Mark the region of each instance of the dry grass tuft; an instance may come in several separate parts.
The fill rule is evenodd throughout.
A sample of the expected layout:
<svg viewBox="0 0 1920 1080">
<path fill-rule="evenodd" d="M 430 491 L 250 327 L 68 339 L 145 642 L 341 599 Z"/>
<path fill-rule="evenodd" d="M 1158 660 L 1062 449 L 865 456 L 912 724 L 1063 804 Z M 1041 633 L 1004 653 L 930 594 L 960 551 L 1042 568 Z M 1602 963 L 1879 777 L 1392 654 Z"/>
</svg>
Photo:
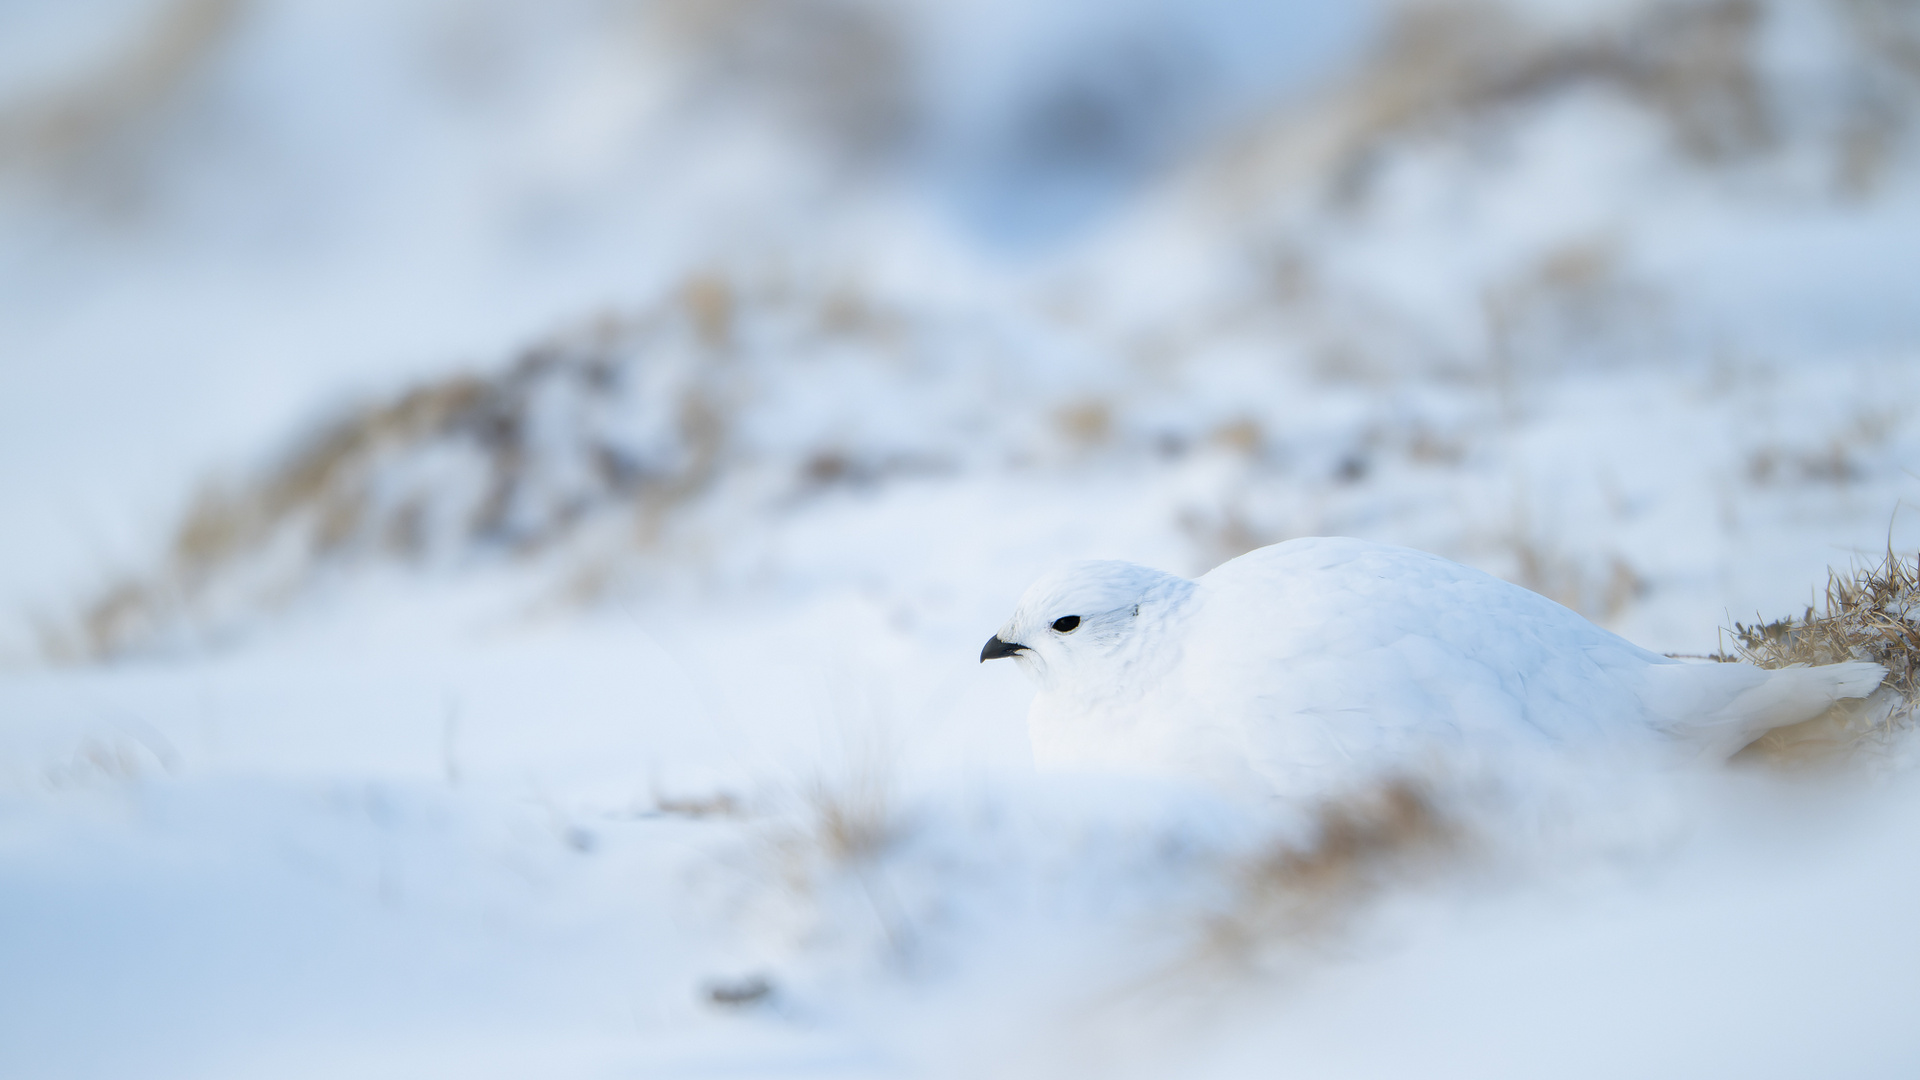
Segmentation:
<svg viewBox="0 0 1920 1080">
<path fill-rule="evenodd" d="M 1329 801 L 1318 810 L 1312 840 L 1305 844 L 1281 844 L 1256 854 L 1236 868 L 1233 896 L 1226 910 L 1206 922 L 1203 951 L 1211 958 L 1256 965 L 1272 948 L 1309 944 L 1339 927 L 1364 902 L 1392 884 L 1430 869 L 1437 857 L 1459 848 L 1460 831 L 1440 810 L 1430 789 L 1413 780 L 1398 776 L 1365 791 Z"/>
<path fill-rule="evenodd" d="M 1884 739 L 1895 731 L 1910 727 L 1920 706 L 1920 554 L 1908 560 L 1889 550 L 1880 561 L 1842 573 L 1830 571 L 1823 607 L 1809 605 L 1802 616 L 1733 626 L 1734 654 L 1715 657 L 1722 660 L 1741 660 L 1766 668 L 1822 665 L 1867 659 L 1885 666 L 1889 672 L 1880 692 L 1866 703 L 1843 703 L 1816 719 L 1769 733 L 1741 753 L 1745 758 L 1784 762 L 1826 760 Z"/>
<path fill-rule="evenodd" d="M 101 194 L 99 188 L 124 189 L 137 170 L 128 158 L 215 54 L 245 9 L 246 0 L 177 0 L 161 8 L 149 23 L 130 34 L 119 53 L 68 86 L 47 89 L 38 96 L 0 111 L 0 167 L 13 166 L 50 175 L 60 192 Z M 110 189 L 108 195 L 125 196 L 131 192 Z"/>
<path fill-rule="evenodd" d="M 1265 449 L 1267 439 L 1263 426 L 1259 420 L 1252 418 L 1242 418 L 1216 426 L 1207 436 L 1207 442 L 1250 458 L 1258 457 Z"/>
<path fill-rule="evenodd" d="M 951 466 L 939 432 L 914 445 L 871 448 L 857 439 L 783 446 L 784 432 L 753 428 L 757 413 L 782 408 L 777 390 L 806 370 L 834 377 L 917 379 L 924 374 L 903 361 L 905 317 L 845 282 L 804 286 L 773 276 L 700 272 L 638 310 L 605 314 L 528 346 L 498 370 L 437 378 L 339 415 L 253 474 L 203 488 L 174 529 L 154 566 L 110 581 L 67 613 L 39 625 L 40 653 L 57 663 L 105 659 L 170 641 L 189 644 L 232 629 L 247 615 L 296 598 L 326 571 L 375 562 L 453 565 L 568 552 L 555 595 L 563 601 L 589 602 L 620 581 L 638 553 L 662 551 L 676 540 L 673 527 L 717 485 L 743 472 L 771 478 L 750 497 L 779 500 L 943 471 Z M 1095 401 L 1065 411 L 1068 438 L 1109 442 L 1109 406 Z"/>
<path fill-rule="evenodd" d="M 1198 562 L 1206 569 L 1254 550 L 1287 539 L 1282 531 L 1267 523 L 1255 521 L 1244 507 L 1237 502 L 1230 500 L 1210 508 L 1190 507 L 1178 514 L 1177 523 L 1196 549 Z"/>
<path fill-rule="evenodd" d="M 1858 199 L 1872 195 L 1900 162 L 1900 142 L 1913 133 L 1920 108 L 1915 92 L 1920 89 L 1920 7 L 1909 0 L 1840 0 L 1835 6 L 1858 47 L 1859 60 L 1853 67 L 1848 92 L 1842 104 L 1845 113 L 1836 141 L 1834 185 L 1840 196 Z"/>
<path fill-rule="evenodd" d="M 916 947 L 915 921 L 893 888 L 889 862 L 910 831 L 894 800 L 890 774 L 883 766 L 869 765 L 836 782 L 818 780 L 803 789 L 798 810 L 761 835 L 771 875 L 757 881 L 753 890 L 759 904 L 770 904 L 775 918 L 787 923 L 794 940 L 822 947 L 851 946 L 859 951 L 872 947 L 891 964 L 909 962 Z"/>
<path fill-rule="evenodd" d="M 728 347 L 733 338 L 737 303 L 734 288 L 724 277 L 700 275 L 689 280 L 682 288 L 682 298 L 701 340 L 710 350 L 721 351 Z"/>
<path fill-rule="evenodd" d="M 666 511 L 702 492 L 719 471 L 730 427 L 701 356 L 728 341 L 732 292 L 701 277 L 659 309 L 630 320 L 603 319 L 525 350 L 505 370 L 493 375 L 454 375 L 420 385 L 326 423 L 271 466 L 243 482 L 207 486 L 187 508 L 156 571 L 111 582 L 66 622 L 42 628 L 42 651 L 55 660 L 105 659 L 133 650 L 203 614 L 223 590 L 248 592 L 241 606 L 291 593 L 323 566 L 378 557 L 408 561 L 482 553 L 529 554 L 564 540 L 585 520 L 616 509 L 631 512 L 642 540 L 656 532 Z"/>
<path fill-rule="evenodd" d="M 1650 584 L 1628 562 L 1617 556 L 1610 558 L 1604 574 L 1592 574 L 1581 564 L 1525 538 L 1516 538 L 1512 544 L 1518 568 L 1516 583 L 1602 623 L 1616 618 L 1649 590 Z"/>
<path fill-rule="evenodd" d="M 1690 159 L 1709 164 L 1739 160 L 1767 150 L 1780 141 L 1779 124 L 1756 56 L 1768 7 L 1760 0 L 1678 0 L 1621 6 L 1613 17 L 1558 29 L 1510 5 L 1482 0 L 1418 0 L 1398 5 L 1370 55 L 1307 114 L 1285 109 L 1229 152 L 1224 162 L 1229 186 L 1262 203 L 1290 180 L 1322 187 L 1336 206 L 1356 208 L 1366 204 L 1382 163 L 1398 145 L 1438 133 L 1446 137 L 1585 87 L 1603 89 L 1645 110 L 1667 127 L 1676 148 Z"/>
<path fill-rule="evenodd" d="M 902 836 L 903 826 L 894 812 L 890 789 L 884 780 L 868 775 L 839 786 L 815 784 L 806 793 L 806 803 L 811 815 L 807 837 L 811 846 L 834 864 L 845 865 L 871 862 L 887 851 Z"/>
<path fill-rule="evenodd" d="M 1613 240 L 1603 236 L 1574 240 L 1547 250 L 1511 279 L 1490 285 L 1482 295 L 1482 314 L 1487 336 L 1489 374 L 1509 411 L 1517 407 L 1521 381 L 1530 374 L 1562 367 L 1579 358 L 1617 355 L 1658 339 L 1662 307 L 1657 291 L 1633 278 Z"/>
<path fill-rule="evenodd" d="M 1875 451 L 1883 447 L 1899 425 L 1900 415 L 1891 409 L 1877 408 L 1860 411 L 1849 422 L 1832 430 L 1824 441 L 1772 442 L 1753 448 L 1746 457 L 1746 479 L 1757 487 L 1799 484 L 1827 484 L 1843 486 L 1868 478 Z"/>
<path fill-rule="evenodd" d="M 855 162 L 889 156 L 912 134 L 920 119 L 910 44 L 896 9 L 870 0 L 669 0 L 646 8 L 672 61 L 688 66 L 688 91 L 699 100 L 740 102 L 765 108 L 778 120 Z"/>
<path fill-rule="evenodd" d="M 1706 2 L 1652 4 L 1641 7 L 1622 23 L 1560 38 L 1545 36 L 1506 8 L 1484 3 L 1434 3 L 1409 5 L 1400 12 L 1369 71 L 1367 122 L 1361 130 L 1377 137 L 1490 112 L 1586 83 L 1616 88 L 1664 118 L 1683 150 L 1705 160 L 1731 157 L 1766 146 L 1773 129 L 1752 57 L 1764 7 L 1755 0 L 1713 0 Z"/>
<path fill-rule="evenodd" d="M 652 815 L 702 820 L 714 819 L 733 820 L 744 818 L 747 814 L 746 808 L 740 799 L 730 792 L 722 791 L 702 796 L 678 796 L 656 793 L 653 800 Z"/>
<path fill-rule="evenodd" d="M 1784 482 L 1813 484 L 1822 483 L 1842 485 L 1862 479 L 1863 472 L 1845 442 L 1836 439 L 1823 449 L 1807 451 L 1795 451 L 1769 446 L 1751 451 L 1746 462 L 1746 476 L 1755 486 L 1769 486 Z"/>
<path fill-rule="evenodd" d="M 1424 424 L 1416 423 L 1404 440 L 1406 457 L 1414 463 L 1431 466 L 1450 467 L 1456 466 L 1465 460 L 1468 454 L 1468 446 L 1464 437 L 1438 432 Z"/>
<path fill-rule="evenodd" d="M 1617 554 L 1607 557 L 1604 568 L 1566 551 L 1548 534 L 1532 528 L 1525 501 L 1516 504 L 1513 522 L 1500 542 L 1514 557 L 1508 579 L 1602 624 L 1615 619 L 1649 592 L 1652 584 L 1629 562 Z"/>
<path fill-rule="evenodd" d="M 1098 399 L 1090 399 L 1059 408 L 1054 415 L 1055 427 L 1070 444 L 1079 449 L 1091 449 L 1107 443 L 1114 433 L 1115 421 L 1113 408 L 1108 402 Z"/>
</svg>

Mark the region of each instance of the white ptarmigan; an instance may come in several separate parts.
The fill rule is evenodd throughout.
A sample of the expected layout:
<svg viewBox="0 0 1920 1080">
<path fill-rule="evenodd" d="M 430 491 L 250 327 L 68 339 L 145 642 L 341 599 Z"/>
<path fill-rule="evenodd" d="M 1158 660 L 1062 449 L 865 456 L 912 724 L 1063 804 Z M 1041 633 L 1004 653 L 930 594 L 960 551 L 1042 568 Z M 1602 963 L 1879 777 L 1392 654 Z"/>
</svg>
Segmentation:
<svg viewBox="0 0 1920 1080">
<path fill-rule="evenodd" d="M 1041 768 L 1119 769 L 1198 777 L 1243 790 L 1302 796 L 1341 776 L 1447 746 L 1673 746 L 1692 756 L 1727 757 L 1769 729 L 1813 718 L 1841 699 L 1865 697 L 1881 683 L 1885 669 L 1867 662 L 1769 670 L 1738 663 L 1685 663 L 1642 649 L 1539 594 L 1429 553 L 1346 538 L 1311 538 L 1257 549 L 1192 580 L 1125 562 L 1083 562 L 1043 578 L 1027 589 L 1014 614 L 982 650 L 981 660 L 1010 656 L 1039 687 L 1028 716 L 1033 752 Z"/>
</svg>

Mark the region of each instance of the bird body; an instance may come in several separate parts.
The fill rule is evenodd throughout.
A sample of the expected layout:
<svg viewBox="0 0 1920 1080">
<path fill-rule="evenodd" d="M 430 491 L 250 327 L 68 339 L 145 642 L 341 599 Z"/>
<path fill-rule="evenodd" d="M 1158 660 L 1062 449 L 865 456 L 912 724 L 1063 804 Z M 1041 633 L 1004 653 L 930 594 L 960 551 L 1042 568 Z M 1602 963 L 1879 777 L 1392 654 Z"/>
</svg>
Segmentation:
<svg viewBox="0 0 1920 1080">
<path fill-rule="evenodd" d="M 1302 795 L 1343 777 L 1450 747 L 1678 748 L 1689 755 L 1724 758 L 1772 728 L 1813 718 L 1838 700 L 1871 694 L 1885 671 L 1871 662 L 1770 670 L 1744 664 L 1686 663 L 1642 649 L 1539 594 L 1425 552 L 1342 538 L 1313 538 L 1257 549 L 1192 580 L 1126 563 L 1080 563 L 1035 583 L 981 657 L 1012 656 L 1039 687 L 1028 717 L 1035 760 L 1043 768 L 1119 769 L 1198 777 L 1235 788 Z"/>
</svg>

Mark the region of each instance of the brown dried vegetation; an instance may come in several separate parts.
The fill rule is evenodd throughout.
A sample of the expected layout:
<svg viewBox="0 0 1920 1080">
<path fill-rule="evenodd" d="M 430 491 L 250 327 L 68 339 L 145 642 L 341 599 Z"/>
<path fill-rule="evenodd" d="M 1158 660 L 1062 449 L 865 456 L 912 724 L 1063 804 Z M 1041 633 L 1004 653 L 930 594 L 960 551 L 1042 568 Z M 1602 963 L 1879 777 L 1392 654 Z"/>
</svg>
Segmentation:
<svg viewBox="0 0 1920 1080">
<path fill-rule="evenodd" d="M 695 820 L 716 819 L 737 819 L 745 817 L 747 812 L 743 802 L 731 792 L 721 791 L 705 795 L 680 796 L 655 793 L 651 813 L 661 816 L 686 818 Z"/>
<path fill-rule="evenodd" d="M 1221 161 L 1229 187 L 1260 204 L 1290 180 L 1327 193 L 1335 205 L 1354 209 L 1367 203 L 1381 164 L 1397 145 L 1436 133 L 1457 135 L 1462 127 L 1495 121 L 1569 91 L 1595 87 L 1641 108 L 1664 125 L 1679 152 L 1702 165 L 1742 162 L 1804 135 L 1831 147 L 1835 191 L 1850 198 L 1870 194 L 1911 132 L 1920 94 L 1920 7 L 1904 0 L 1833 0 L 1841 30 L 1853 39 L 1844 90 L 1830 104 L 1835 111 L 1801 132 L 1777 106 L 1793 89 L 1772 85 L 1759 56 L 1763 28 L 1776 6 L 1763 0 L 1675 0 L 1623 6 L 1610 17 L 1561 29 L 1529 16 L 1512 5 L 1484 0 L 1415 0 L 1398 7 L 1368 58 L 1305 111 L 1285 106 L 1234 145 Z"/>
<path fill-rule="evenodd" d="M 1832 434 L 1824 443 L 1804 443 L 1797 445 L 1770 443 L 1751 450 L 1746 459 L 1746 478 L 1757 486 L 1788 484 L 1828 484 L 1843 485 L 1866 479 L 1871 452 L 1883 445 L 1898 425 L 1898 414 L 1887 410 L 1869 410 L 1855 416 L 1851 423 Z"/>
<path fill-rule="evenodd" d="M 1723 159 L 1764 148 L 1774 128 L 1750 53 L 1765 8 L 1755 0 L 1651 4 L 1623 23 L 1561 38 L 1547 37 L 1502 6 L 1473 2 L 1416 4 L 1403 7 L 1362 79 L 1354 141 L 1343 174 L 1350 185 L 1364 180 L 1364 159 L 1380 141 L 1417 130 L 1481 115 L 1583 84 L 1616 88 L 1662 117 L 1685 152 L 1705 160 Z"/>
<path fill-rule="evenodd" d="M 862 863 L 878 857 L 899 838 L 902 826 L 894 813 L 890 790 L 884 778 L 876 773 L 862 776 L 842 786 L 815 785 L 808 791 L 806 800 L 809 812 L 808 846 L 823 855 L 833 864 Z"/>
<path fill-rule="evenodd" d="M 1602 623 L 1615 618 L 1648 592 L 1650 585 L 1627 561 L 1616 555 L 1608 559 L 1605 571 L 1596 572 L 1565 554 L 1525 537 L 1515 537 L 1511 542 L 1517 570 L 1514 582 Z"/>
<path fill-rule="evenodd" d="M 1180 528 L 1194 544 L 1203 570 L 1286 538 L 1280 530 L 1269 524 L 1254 520 L 1241 502 L 1229 500 L 1210 508 L 1190 507 L 1182 511 L 1176 519 Z"/>
<path fill-rule="evenodd" d="M 1702 160 L 1722 160 L 1769 146 L 1775 128 L 1751 53 L 1764 8 L 1755 0 L 1662 3 L 1643 6 L 1619 23 L 1554 34 L 1498 3 L 1453 1 L 1402 4 L 1367 60 L 1315 110 L 1313 125 L 1303 127 L 1295 114 L 1284 114 L 1237 149 L 1228 167 L 1268 174 L 1273 168 L 1298 172 L 1314 183 L 1325 181 L 1336 203 L 1353 207 L 1365 201 L 1382 152 L 1409 138 L 1474 121 L 1581 86 L 1613 88 L 1663 118 L 1682 150 Z M 1251 177 L 1255 192 L 1272 187 L 1270 178 Z"/>
<path fill-rule="evenodd" d="M 1837 137 L 1834 185 L 1840 195 L 1859 199 L 1872 194 L 1896 159 L 1900 141 L 1911 134 L 1916 118 L 1916 92 L 1920 90 L 1920 7 L 1909 0 L 1837 0 L 1836 5 L 1858 46 L 1861 60 L 1851 70 L 1844 116 Z"/>
<path fill-rule="evenodd" d="M 1530 374 L 1554 369 L 1584 355 L 1615 355 L 1656 338 L 1661 307 L 1659 295 L 1628 273 L 1613 242 L 1605 237 L 1588 237 L 1551 248 L 1509 280 L 1491 285 L 1482 296 L 1482 313 L 1486 328 L 1490 376 L 1508 409 L 1516 407 L 1521 380 Z"/>
<path fill-rule="evenodd" d="M 123 190 L 139 171 L 133 164 L 144 135 L 157 126 L 207 64 L 247 6 L 244 0 L 176 0 L 162 7 L 148 24 L 135 29 L 119 52 L 66 86 L 49 87 L 19 102 L 0 104 L 0 168 L 12 167 L 45 174 L 65 193 L 105 194 L 116 201 L 134 193 Z"/>
<path fill-rule="evenodd" d="M 1278 844 L 1237 865 L 1230 904 L 1205 923 L 1203 955 L 1216 960 L 1255 965 L 1274 946 L 1305 945 L 1324 938 L 1366 901 L 1387 887 L 1431 870 L 1443 857 L 1457 851 L 1463 840 L 1459 828 L 1442 813 L 1432 791 L 1407 778 L 1391 778 L 1374 788 L 1329 801 L 1319 808 L 1311 841 L 1304 844 Z"/>
<path fill-rule="evenodd" d="M 1811 666 L 1870 659 L 1888 668 L 1887 678 L 1875 696 L 1860 703 L 1844 703 L 1815 719 L 1770 733 L 1742 752 L 1744 758 L 1788 762 L 1828 760 L 1876 743 L 1912 725 L 1920 699 L 1920 554 L 1908 560 L 1890 551 L 1880 561 L 1843 574 L 1830 571 L 1823 606 L 1809 605 L 1802 616 L 1733 626 L 1734 652 L 1715 659 L 1744 661 L 1763 667 Z"/>
<path fill-rule="evenodd" d="M 428 382 L 327 423 L 260 475 L 238 484 L 208 486 L 193 502 L 175 531 L 160 570 L 111 583 L 66 624 L 42 626 L 42 650 L 57 660 L 105 659 L 143 644 L 193 613 L 215 588 L 278 552 L 290 564 L 273 591 L 286 592 L 321 565 L 364 557 L 422 558 L 440 549 L 532 553 L 567 537 L 583 520 L 618 508 L 632 512 L 642 542 L 657 534 L 666 511 L 703 491 L 720 469 L 729 427 L 706 361 L 727 349 L 734 292 L 719 279 L 697 277 L 663 307 L 632 319 L 607 318 L 526 350 L 504 371 L 494 376 L 459 374 Z M 639 404 L 661 416 L 661 430 L 641 433 L 599 422 L 599 415 L 630 406 L 648 367 L 676 363 L 677 376 L 645 387 L 672 400 Z M 556 411 L 573 418 L 554 425 Z"/>
<path fill-rule="evenodd" d="M 323 569 L 368 561 L 455 562 L 537 555 L 574 544 L 572 566 L 559 567 L 558 599 L 590 600 L 618 581 L 634 555 L 675 542 L 671 523 L 726 477 L 757 469 L 770 483 L 753 489 L 780 506 L 833 487 L 866 485 L 950 469 L 938 431 L 916 444 L 871 446 L 804 433 L 805 445 L 785 445 L 786 431 L 754 427 L 750 410 L 777 408 L 776 390 L 804 371 L 902 380 L 918 393 L 939 373 L 917 362 L 913 323 L 846 280 L 804 286 L 782 276 L 696 273 L 646 309 L 600 317 L 524 350 L 501 371 L 436 378 L 341 415 L 253 475 L 207 487 L 191 502 L 155 568 L 109 581 L 68 616 L 38 626 L 42 654 L 62 663 L 108 658 L 160 642 L 229 629 L 237 617 L 297 596 Z M 1098 403 L 1083 412 L 1067 411 L 1068 435 L 1098 440 L 1110 414 Z"/>
<path fill-rule="evenodd" d="M 858 896 L 871 918 L 886 957 L 895 962 L 908 959 L 914 945 L 913 922 L 888 883 L 887 857 L 907 835 L 907 825 L 894 804 L 888 773 L 880 766 L 867 766 L 839 783 L 816 782 L 803 791 L 798 816 L 779 825 L 766 837 L 777 891 L 768 898 L 784 905 L 798 902 L 803 913 L 801 934 L 831 936 L 848 928 L 834 926 L 832 895 L 847 893 Z"/>
<path fill-rule="evenodd" d="M 744 98 L 854 161 L 892 153 L 911 132 L 917 118 L 909 43 L 896 14 L 888 5 L 860 0 L 669 0 L 650 9 L 653 27 L 675 58 L 691 64 L 690 92 L 708 99 Z"/>
<path fill-rule="evenodd" d="M 1055 426 L 1070 444 L 1080 449 L 1091 449 L 1106 443 L 1113 434 L 1115 422 L 1112 406 L 1104 400 L 1090 399 L 1060 408 L 1054 414 Z"/>
</svg>

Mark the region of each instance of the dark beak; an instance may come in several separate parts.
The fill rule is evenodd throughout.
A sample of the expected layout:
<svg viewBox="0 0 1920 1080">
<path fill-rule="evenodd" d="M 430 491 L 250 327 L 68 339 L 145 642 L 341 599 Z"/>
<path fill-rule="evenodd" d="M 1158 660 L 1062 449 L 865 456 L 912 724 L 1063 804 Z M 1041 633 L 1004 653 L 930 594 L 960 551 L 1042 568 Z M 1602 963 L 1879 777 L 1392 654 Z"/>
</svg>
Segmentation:
<svg viewBox="0 0 1920 1080">
<path fill-rule="evenodd" d="M 996 635 L 987 642 L 981 651 L 980 656 L 981 663 L 992 659 L 1012 657 L 1022 651 L 1027 651 L 1029 647 L 1016 643 L 1006 642 Z"/>
</svg>

